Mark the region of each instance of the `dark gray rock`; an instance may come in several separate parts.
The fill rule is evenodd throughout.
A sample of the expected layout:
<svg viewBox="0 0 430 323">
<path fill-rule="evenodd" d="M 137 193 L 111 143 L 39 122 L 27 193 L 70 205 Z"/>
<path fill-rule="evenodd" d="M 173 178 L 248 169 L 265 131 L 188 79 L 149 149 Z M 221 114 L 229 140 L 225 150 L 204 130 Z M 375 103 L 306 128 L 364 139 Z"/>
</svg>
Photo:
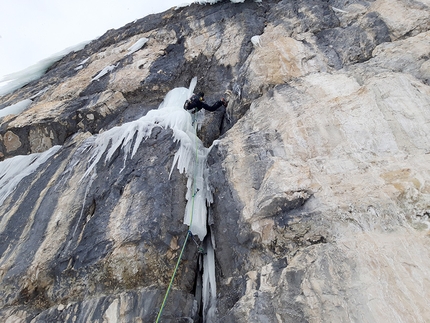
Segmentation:
<svg viewBox="0 0 430 323">
<path fill-rule="evenodd" d="M 140 118 L 158 107 L 167 92 L 176 87 L 188 86 L 194 76 L 198 76 L 197 91 L 203 91 L 209 104 L 224 96 L 231 101 L 228 108 L 206 113 L 199 135 L 205 146 L 211 148 L 207 161 L 213 202 L 208 208 L 208 234 L 202 246 L 212 242 L 215 249 L 218 322 L 332 322 L 372 320 L 366 293 L 357 285 L 365 263 L 344 252 L 350 248 L 336 243 L 345 228 L 355 234 L 364 232 L 363 228 L 388 223 L 403 213 L 392 211 L 383 221 L 376 217 L 363 224 L 364 213 L 343 210 L 347 204 L 356 202 L 353 190 L 343 186 L 342 170 L 355 165 L 349 155 L 361 161 L 360 175 L 371 167 L 381 182 L 394 178 L 386 192 L 406 186 L 400 198 L 408 201 L 410 210 L 419 205 L 423 224 L 426 216 L 427 172 L 414 166 L 427 164 L 424 157 L 406 166 L 414 170 L 398 173 L 389 168 L 376 168 L 390 160 L 388 149 L 380 160 L 365 162 L 369 156 L 353 150 L 343 150 L 343 142 L 330 138 L 339 136 L 341 120 L 361 133 L 344 107 L 370 97 L 357 95 L 370 89 L 361 86 L 373 78 L 392 72 L 408 74 L 400 82 L 414 84 L 417 106 L 426 105 L 417 100 L 429 92 L 421 86 L 428 81 L 425 35 L 388 46 L 393 32 L 380 12 L 369 12 L 372 1 L 267 0 L 260 3 L 249 1 L 239 4 L 223 1 L 214 5 L 194 5 L 146 17 L 116 30 L 111 30 L 79 51 L 67 55 L 52 66 L 43 77 L 0 99 L 0 107 L 5 107 L 47 89 L 46 93 L 33 98 L 36 109 L 0 120 L 0 160 L 46 150 L 55 145 L 64 146 L 34 173 L 24 178 L 0 207 L 0 318 L 36 322 L 78 322 L 99 321 L 154 322 L 189 229 L 183 224 L 187 178 L 175 169 L 169 176 L 177 146 L 169 129 L 155 128 L 132 158 L 119 147 L 108 161 L 105 154 L 95 168 L 96 176 L 82 178 L 91 163 L 92 147 L 97 134 Z M 203 322 L 202 263 L 197 240 L 189 239 L 164 310 L 162 322 Z M 253 55 L 257 49 L 250 37 L 272 33 L 274 28 L 298 50 L 283 53 L 286 63 L 297 60 L 301 72 L 269 84 L 249 77 Z M 99 71 L 92 70 L 74 83 L 78 73 L 74 68 L 85 59 L 91 58 L 82 68 L 88 68 L 99 53 L 128 42 L 135 37 L 150 37 L 147 47 L 135 55 L 116 56 L 110 61 L 116 68 L 98 80 L 90 81 Z M 333 7 L 344 10 L 352 4 L 360 5 L 360 11 L 344 18 Z M 334 112 L 325 125 L 323 115 L 307 115 L 309 110 L 319 114 L 327 106 Z M 412 150 L 393 159 L 404 161 L 400 168 L 415 156 Z M 124 70 L 132 74 L 135 87 L 118 77 Z M 7 132 L 20 144 L 17 149 L 8 149 Z M 344 196 L 343 204 L 330 209 L 330 199 Z M 57 91 L 68 80 L 76 93 Z M 378 107 L 388 107 L 386 90 L 378 100 Z M 421 42 L 408 57 L 401 55 L 417 40 Z M 60 103 L 55 111 L 44 111 L 53 101 Z M 346 95 L 336 88 L 347 81 Z M 407 5 L 423 11 L 425 6 L 414 3 Z M 270 39 L 275 49 L 279 39 Z M 249 178 L 237 178 L 235 171 Z M 324 66 L 307 70 L 312 64 Z M 360 240 L 343 241 L 352 245 Z M 166 33 L 172 38 L 163 43 Z"/>
<path fill-rule="evenodd" d="M 340 69 L 347 65 L 353 64 L 359 62 L 364 62 L 372 57 L 372 52 L 375 47 L 383 42 L 390 42 L 389 31 L 385 23 L 379 18 L 377 13 L 373 12 L 368 14 L 359 22 L 345 28 L 340 28 L 327 29 L 316 34 L 318 40 L 318 44 L 327 57 L 329 65 L 336 69 Z"/>
</svg>

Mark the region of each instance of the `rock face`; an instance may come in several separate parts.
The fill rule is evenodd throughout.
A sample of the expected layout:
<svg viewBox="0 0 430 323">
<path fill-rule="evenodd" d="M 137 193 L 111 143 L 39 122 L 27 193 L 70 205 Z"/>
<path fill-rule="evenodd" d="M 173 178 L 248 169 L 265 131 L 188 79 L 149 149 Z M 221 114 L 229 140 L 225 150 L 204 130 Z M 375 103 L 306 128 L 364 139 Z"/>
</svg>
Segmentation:
<svg viewBox="0 0 430 323">
<path fill-rule="evenodd" d="M 97 176 L 83 176 L 91 162 L 89 151 L 99 133 L 142 117 L 160 104 L 169 89 L 187 86 L 194 75 L 198 77 L 197 90 L 203 90 L 210 103 L 229 92 L 229 108 L 206 114 L 198 135 L 211 150 L 207 162 L 214 201 L 208 208 L 210 231 L 215 250 L 217 289 L 217 315 L 205 316 L 200 289 L 201 260 L 196 243 L 188 242 L 160 322 L 428 322 L 430 318 L 430 165 L 430 2 L 426 0 L 328 0 L 242 2 L 222 2 L 211 6 L 195 5 L 150 16 L 107 33 L 78 52 L 71 53 L 51 67 L 42 78 L 0 99 L 0 109 L 30 98 L 33 102 L 24 112 L 0 118 L 0 182 L 0 287 L 0 319 L 5 322 L 154 322 L 188 230 L 183 221 L 187 178 L 176 170 L 169 176 L 177 146 L 169 128 L 155 128 L 132 157 L 119 147 L 109 161 L 96 164 Z M 138 51 L 130 52 L 130 47 L 146 37 L 147 41 Z"/>
</svg>

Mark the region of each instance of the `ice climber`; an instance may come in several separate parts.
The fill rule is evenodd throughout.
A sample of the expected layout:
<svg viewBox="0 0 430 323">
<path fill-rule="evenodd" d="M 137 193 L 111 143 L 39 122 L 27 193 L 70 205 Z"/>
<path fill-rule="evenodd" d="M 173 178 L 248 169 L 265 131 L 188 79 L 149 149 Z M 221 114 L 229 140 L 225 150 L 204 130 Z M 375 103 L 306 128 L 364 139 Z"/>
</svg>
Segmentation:
<svg viewBox="0 0 430 323">
<path fill-rule="evenodd" d="M 223 104 L 226 108 L 228 104 L 228 100 L 227 102 L 223 97 L 221 100 L 217 101 L 211 106 L 206 103 L 204 99 L 204 93 L 202 92 L 197 93 L 199 94 L 193 94 L 193 96 L 185 102 L 184 107 L 184 109 L 189 110 L 193 110 L 192 113 L 199 112 L 202 108 L 209 111 L 214 111 L 221 107 Z"/>
</svg>

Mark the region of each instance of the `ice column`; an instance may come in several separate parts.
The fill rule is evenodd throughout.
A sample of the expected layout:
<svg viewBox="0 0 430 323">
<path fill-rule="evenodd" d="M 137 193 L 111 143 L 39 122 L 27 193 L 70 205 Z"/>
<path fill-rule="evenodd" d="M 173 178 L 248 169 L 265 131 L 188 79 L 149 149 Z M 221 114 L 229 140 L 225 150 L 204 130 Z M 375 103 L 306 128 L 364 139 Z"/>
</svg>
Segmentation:
<svg viewBox="0 0 430 323">
<path fill-rule="evenodd" d="M 202 286 L 203 308 L 203 321 L 207 323 L 217 322 L 216 311 L 216 292 L 215 259 L 214 250 L 212 245 L 211 240 L 208 239 L 206 245 L 206 254 L 203 258 L 203 282 Z"/>
</svg>

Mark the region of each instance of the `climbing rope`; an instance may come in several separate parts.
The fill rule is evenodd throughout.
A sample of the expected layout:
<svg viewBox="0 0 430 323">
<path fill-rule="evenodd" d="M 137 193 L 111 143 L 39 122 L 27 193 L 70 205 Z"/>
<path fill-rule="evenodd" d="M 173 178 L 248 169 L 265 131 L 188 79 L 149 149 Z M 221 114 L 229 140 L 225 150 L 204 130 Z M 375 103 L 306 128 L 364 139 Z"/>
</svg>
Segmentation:
<svg viewBox="0 0 430 323">
<path fill-rule="evenodd" d="M 170 291 L 180 263 L 189 237 L 191 236 L 193 240 L 197 243 L 194 238 L 192 232 L 189 230 L 188 231 L 183 245 L 178 259 L 175 266 L 174 271 L 171 278 L 166 292 L 161 306 L 156 319 L 155 323 L 158 323 L 160 319 L 166 302 Z M 196 187 L 196 170 L 198 158 L 197 134 L 197 117 L 195 112 L 193 115 L 193 124 L 195 128 L 196 139 L 195 140 L 195 151 L 196 151 L 194 168 L 193 177 L 193 186 L 192 205 L 190 219 L 189 229 L 190 229 L 193 220 L 195 195 L 197 194 L 198 190 Z M 201 248 L 199 248 L 200 253 Z"/>
</svg>

